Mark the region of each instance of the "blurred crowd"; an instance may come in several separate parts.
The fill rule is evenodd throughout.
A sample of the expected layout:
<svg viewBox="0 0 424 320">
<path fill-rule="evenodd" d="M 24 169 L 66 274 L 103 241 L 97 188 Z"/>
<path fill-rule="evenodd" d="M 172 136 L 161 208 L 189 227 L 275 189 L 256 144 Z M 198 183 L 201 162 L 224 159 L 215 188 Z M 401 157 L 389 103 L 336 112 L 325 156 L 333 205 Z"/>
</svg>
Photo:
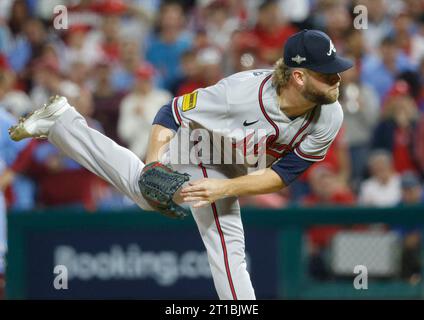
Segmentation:
<svg viewBox="0 0 424 320">
<path fill-rule="evenodd" d="M 343 74 L 340 99 L 345 115 L 343 127 L 324 161 L 316 164 L 289 188 L 274 194 L 242 199 L 242 205 L 279 208 L 288 206 L 355 205 L 383 207 L 423 203 L 424 141 L 424 0 L 417 0 L 140 0 L 0 0 L 0 189 L 5 200 L 0 205 L 19 210 L 61 206 L 80 207 L 89 210 L 122 208 L 133 204 L 101 180 L 61 153 L 45 139 L 15 143 L 8 140 L 7 128 L 23 116 L 44 104 L 52 94 L 65 95 L 92 126 L 144 159 L 152 120 L 159 108 L 172 98 L 215 83 L 223 77 L 239 71 L 260 68 L 271 68 L 280 57 L 286 40 L 294 33 L 305 28 L 324 30 L 332 38 L 338 52 L 354 60 L 356 66 Z M 355 9 L 359 4 L 367 7 L 367 20 L 363 30 L 354 28 Z"/>
</svg>

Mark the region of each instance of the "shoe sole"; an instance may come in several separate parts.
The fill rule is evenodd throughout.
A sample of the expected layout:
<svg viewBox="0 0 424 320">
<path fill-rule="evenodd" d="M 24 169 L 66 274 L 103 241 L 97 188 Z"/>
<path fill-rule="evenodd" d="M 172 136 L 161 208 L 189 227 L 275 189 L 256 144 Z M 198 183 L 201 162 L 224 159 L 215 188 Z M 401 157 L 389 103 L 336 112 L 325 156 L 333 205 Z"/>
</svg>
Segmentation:
<svg viewBox="0 0 424 320">
<path fill-rule="evenodd" d="M 18 124 L 9 128 L 9 135 L 11 139 L 15 141 L 19 141 L 27 138 L 46 139 L 48 136 L 42 135 L 36 136 L 28 132 L 26 128 L 33 123 L 42 117 L 36 117 L 41 113 L 45 113 L 42 118 L 45 118 L 52 116 L 59 109 L 54 109 L 49 112 L 47 112 L 50 105 L 58 101 L 62 97 L 58 96 L 54 96 L 49 99 L 49 103 L 44 105 L 43 107 L 31 113 L 26 117 L 20 118 Z"/>
</svg>

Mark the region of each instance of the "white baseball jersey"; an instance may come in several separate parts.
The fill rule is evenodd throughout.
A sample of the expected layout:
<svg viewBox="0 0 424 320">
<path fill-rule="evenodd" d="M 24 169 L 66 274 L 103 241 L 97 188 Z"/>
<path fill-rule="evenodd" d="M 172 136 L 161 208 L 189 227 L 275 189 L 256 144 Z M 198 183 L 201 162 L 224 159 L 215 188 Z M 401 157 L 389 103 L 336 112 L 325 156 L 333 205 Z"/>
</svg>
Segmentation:
<svg viewBox="0 0 424 320">
<path fill-rule="evenodd" d="M 192 129 L 205 129 L 211 134 L 215 132 L 220 132 L 224 139 L 230 139 L 233 147 L 244 152 L 245 158 L 253 154 L 258 156 L 255 160 L 259 159 L 261 155 L 265 156 L 266 167 L 270 166 L 277 160 L 283 157 L 289 152 L 294 152 L 298 157 L 310 161 L 319 161 L 323 159 L 329 147 L 340 129 L 343 119 L 343 113 L 341 105 L 337 102 L 327 105 L 319 105 L 304 115 L 291 119 L 282 112 L 279 106 L 277 93 L 272 84 L 272 70 L 253 70 L 238 73 L 223 79 L 213 86 L 197 90 L 190 94 L 174 98 L 172 104 L 173 114 L 176 122 L 183 127 L 188 127 Z M 232 170 L 234 175 L 246 174 L 248 168 L 253 169 L 259 166 L 248 159 L 242 164 L 233 164 Z M 267 142 L 262 153 L 257 150 L 259 142 Z M 256 135 L 251 135 L 254 129 Z"/>
</svg>

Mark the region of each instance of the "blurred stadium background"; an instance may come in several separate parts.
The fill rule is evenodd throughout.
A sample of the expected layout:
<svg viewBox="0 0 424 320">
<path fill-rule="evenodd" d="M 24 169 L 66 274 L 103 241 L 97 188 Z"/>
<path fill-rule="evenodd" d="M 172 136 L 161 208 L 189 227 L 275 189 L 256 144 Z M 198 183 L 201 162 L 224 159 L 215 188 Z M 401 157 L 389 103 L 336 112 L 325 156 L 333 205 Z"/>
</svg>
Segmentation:
<svg viewBox="0 0 424 320">
<path fill-rule="evenodd" d="M 38 140 L 13 143 L 8 139 L 7 128 L 19 118 L 45 103 L 51 94 L 66 95 L 91 125 L 144 159 L 150 124 L 157 110 L 171 98 L 213 84 L 224 76 L 243 70 L 271 67 L 281 55 L 285 41 L 292 33 L 305 28 L 321 29 L 329 34 L 339 52 L 355 60 L 356 66 L 343 75 L 340 100 L 345 112 L 344 126 L 323 162 L 316 164 L 294 184 L 279 193 L 242 199 L 248 261 L 258 299 L 350 298 L 355 299 L 424 299 L 423 265 L 424 178 L 424 0 L 178 0 L 0 0 L 0 297 L 5 298 L 77 298 L 216 299 L 203 245 L 193 220 L 172 221 L 154 213 L 143 213 L 109 186 L 60 153 L 49 142 Z M 368 290 L 356 290 L 353 285 L 356 265 L 365 265 L 368 271 Z M 68 290 L 58 290 L 54 288 L 55 265 L 68 266 Z M 63 4 L 68 10 L 68 29 L 54 29 L 54 7 Z M 354 29 L 354 8 L 359 5 L 367 7 L 366 29 Z"/>
</svg>

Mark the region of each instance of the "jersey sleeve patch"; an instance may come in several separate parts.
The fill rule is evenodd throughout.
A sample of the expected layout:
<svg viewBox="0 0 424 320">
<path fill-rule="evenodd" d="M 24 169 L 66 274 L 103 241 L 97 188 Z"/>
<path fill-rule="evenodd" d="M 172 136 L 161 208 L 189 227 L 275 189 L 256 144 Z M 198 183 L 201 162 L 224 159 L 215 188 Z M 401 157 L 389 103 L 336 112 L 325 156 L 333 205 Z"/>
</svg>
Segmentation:
<svg viewBox="0 0 424 320">
<path fill-rule="evenodd" d="M 196 91 L 194 92 L 189 94 L 185 94 L 183 97 L 182 106 L 182 111 L 185 112 L 191 110 L 195 108 L 197 103 L 197 98 L 198 92 Z"/>
</svg>

